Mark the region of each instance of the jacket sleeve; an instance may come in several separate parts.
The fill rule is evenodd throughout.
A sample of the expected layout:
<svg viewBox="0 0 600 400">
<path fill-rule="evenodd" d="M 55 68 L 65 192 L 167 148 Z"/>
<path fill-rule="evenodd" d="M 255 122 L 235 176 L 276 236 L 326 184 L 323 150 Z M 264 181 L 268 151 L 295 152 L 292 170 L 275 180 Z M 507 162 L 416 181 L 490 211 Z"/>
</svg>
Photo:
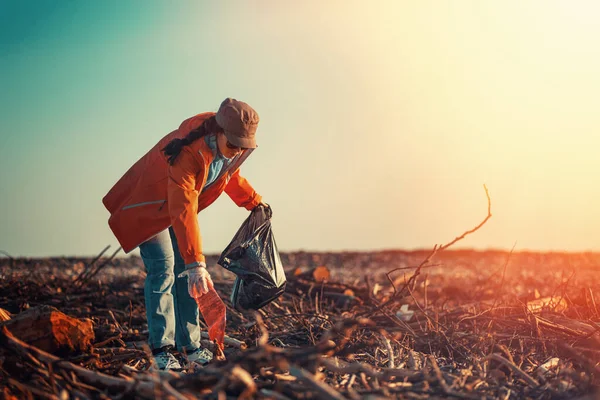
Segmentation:
<svg viewBox="0 0 600 400">
<path fill-rule="evenodd" d="M 202 252 L 202 243 L 198 221 L 198 199 L 199 193 L 196 189 L 198 176 L 204 178 L 204 165 L 195 158 L 189 147 L 185 145 L 173 164 L 169 166 L 168 179 L 168 204 L 171 223 L 177 239 L 179 249 L 187 267 L 191 267 L 196 263 L 205 262 L 205 258 Z M 200 187 L 205 186 L 203 181 Z"/>
<path fill-rule="evenodd" d="M 240 170 L 237 169 L 230 179 L 225 189 L 225 191 L 234 202 L 240 207 L 244 207 L 248 210 L 251 210 L 258 205 L 262 201 L 262 197 L 255 191 L 247 180 L 240 175 Z"/>
</svg>

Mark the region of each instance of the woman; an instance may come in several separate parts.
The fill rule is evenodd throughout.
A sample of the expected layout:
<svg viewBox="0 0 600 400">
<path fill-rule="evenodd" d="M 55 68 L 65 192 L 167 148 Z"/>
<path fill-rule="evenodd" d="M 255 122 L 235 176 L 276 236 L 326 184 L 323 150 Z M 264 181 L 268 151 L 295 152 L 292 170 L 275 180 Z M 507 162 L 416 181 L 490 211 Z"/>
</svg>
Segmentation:
<svg viewBox="0 0 600 400">
<path fill-rule="evenodd" d="M 227 97 L 222 103 L 217 113 L 203 113 L 185 120 L 178 129 L 165 136 L 154 147 L 132 166 L 102 200 L 110 214 L 109 225 L 126 253 L 138 247 L 147 272 L 144 290 L 149 333 L 149 343 L 155 356 L 156 367 L 163 370 L 181 369 L 181 365 L 171 352 L 174 346 L 187 355 L 187 361 L 205 365 L 212 357 L 212 353 L 200 345 L 199 313 L 195 298 L 207 293 L 212 284 L 203 253 L 197 213 L 212 204 L 224 190 L 238 206 L 251 210 L 260 205 L 268 206 L 262 202 L 262 198 L 240 174 L 239 168 L 257 145 L 254 139 L 260 117 L 248 104 Z"/>
</svg>

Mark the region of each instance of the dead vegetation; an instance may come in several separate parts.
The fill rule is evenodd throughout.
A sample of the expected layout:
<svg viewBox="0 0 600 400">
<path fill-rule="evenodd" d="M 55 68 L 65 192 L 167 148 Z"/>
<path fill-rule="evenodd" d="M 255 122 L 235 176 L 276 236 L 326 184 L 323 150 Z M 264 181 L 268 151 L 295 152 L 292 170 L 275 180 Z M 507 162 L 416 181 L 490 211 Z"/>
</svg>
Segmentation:
<svg viewBox="0 0 600 400">
<path fill-rule="evenodd" d="M 304 253 L 281 254 L 288 276 L 288 289 L 282 297 L 259 312 L 237 312 L 228 305 L 228 325 L 224 360 L 215 362 L 199 371 L 182 374 L 151 372 L 147 346 L 143 288 L 144 273 L 139 258 L 100 257 L 94 260 L 62 259 L 0 259 L 1 288 L 0 337 L 0 388 L 6 398 L 255 398 L 289 399 L 420 398 L 450 397 L 472 399 L 532 399 L 595 398 L 598 387 L 600 343 L 600 316 L 596 302 L 600 293 L 600 255 L 589 253 L 578 254 L 510 252 L 437 251 L 446 247 L 441 246 L 432 252 Z M 55 323 L 59 311 L 83 324 L 93 323 L 93 337 L 83 334 L 80 341 L 61 346 L 47 335 L 62 331 L 57 326 L 73 328 L 73 324 Z M 232 276 L 215 266 L 213 277 L 218 291 L 226 300 L 231 290 Z M 31 330 L 16 329 L 16 320 L 31 321 Z"/>
<path fill-rule="evenodd" d="M 283 256 L 298 263 L 288 270 L 289 283 L 286 295 L 257 314 L 240 313 L 228 307 L 227 360 L 213 364 L 198 373 L 183 375 L 158 374 L 148 371 L 149 364 L 143 298 L 143 274 L 138 258 L 114 259 L 114 265 L 83 285 L 73 285 L 83 261 L 66 259 L 16 260 L 12 269 L 7 258 L 2 268 L 0 307 L 10 312 L 0 334 L 0 380 L 5 397 L 66 398 L 172 397 L 183 398 L 210 396 L 277 398 L 356 398 L 370 395 L 421 398 L 434 395 L 467 398 L 570 398 L 594 393 L 597 386 L 600 320 L 596 303 L 600 290 L 598 275 L 598 254 L 558 255 L 447 252 L 443 263 L 426 269 L 402 298 L 396 295 L 409 276 L 392 278 L 397 290 L 386 280 L 386 270 L 382 268 L 391 258 L 408 265 L 425 253 L 382 252 L 349 255 L 298 253 Z M 32 321 L 29 336 L 10 329 L 10 322 L 44 306 L 51 306 L 76 319 L 93 321 L 94 339 L 85 347 L 46 347 L 31 333 L 41 325 Z M 217 289 L 225 300 L 231 289 L 231 276 L 214 273 Z M 315 270 L 309 264 L 319 262 L 328 267 Z M 371 263 L 372 271 L 364 270 L 363 263 Z M 344 258 L 348 268 L 339 263 Z"/>
</svg>

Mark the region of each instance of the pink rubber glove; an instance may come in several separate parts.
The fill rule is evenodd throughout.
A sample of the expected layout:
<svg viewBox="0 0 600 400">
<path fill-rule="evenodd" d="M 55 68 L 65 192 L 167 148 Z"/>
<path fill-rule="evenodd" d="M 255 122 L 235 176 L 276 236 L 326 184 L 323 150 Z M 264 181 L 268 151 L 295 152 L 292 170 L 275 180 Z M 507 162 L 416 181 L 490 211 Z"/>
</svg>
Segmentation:
<svg viewBox="0 0 600 400">
<path fill-rule="evenodd" d="M 186 270 L 177 277 L 182 278 L 187 276 L 188 280 L 188 291 L 189 295 L 193 298 L 199 298 L 208 293 L 210 289 L 214 288 L 214 286 L 210 274 L 204 266 L 198 266 Z"/>
</svg>

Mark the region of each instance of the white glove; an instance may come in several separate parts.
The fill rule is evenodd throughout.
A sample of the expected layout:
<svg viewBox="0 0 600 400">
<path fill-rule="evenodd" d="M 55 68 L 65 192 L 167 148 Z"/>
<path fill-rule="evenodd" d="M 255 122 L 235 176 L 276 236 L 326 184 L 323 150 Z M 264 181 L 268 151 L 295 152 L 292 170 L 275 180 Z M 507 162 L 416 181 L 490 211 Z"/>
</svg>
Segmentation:
<svg viewBox="0 0 600 400">
<path fill-rule="evenodd" d="M 204 266 L 199 266 L 192 268 L 188 269 L 178 275 L 179 279 L 187 276 L 188 280 L 188 291 L 189 295 L 193 298 L 198 298 L 203 295 L 208 293 L 209 289 L 214 288 L 214 286 L 210 274 Z"/>
</svg>

